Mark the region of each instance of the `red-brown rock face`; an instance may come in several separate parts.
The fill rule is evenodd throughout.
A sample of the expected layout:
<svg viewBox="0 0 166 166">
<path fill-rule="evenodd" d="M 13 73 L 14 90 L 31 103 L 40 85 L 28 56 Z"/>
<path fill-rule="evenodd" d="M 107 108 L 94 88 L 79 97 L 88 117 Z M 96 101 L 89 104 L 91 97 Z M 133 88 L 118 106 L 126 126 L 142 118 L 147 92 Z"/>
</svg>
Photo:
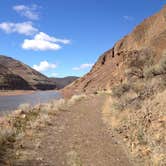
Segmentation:
<svg viewBox="0 0 166 166">
<path fill-rule="evenodd" d="M 101 55 L 96 63 L 93 67 L 90 72 L 67 87 L 63 91 L 66 95 L 70 95 L 85 92 L 94 92 L 100 90 L 110 90 L 113 85 L 123 81 L 124 77 L 125 67 L 125 61 L 129 61 L 131 57 L 140 54 L 145 54 L 153 52 L 154 56 L 154 59 L 159 59 L 162 53 L 166 51 L 166 5 L 160 12 L 146 19 L 139 25 L 128 35 L 116 43 L 112 49 L 108 51 Z"/>
</svg>

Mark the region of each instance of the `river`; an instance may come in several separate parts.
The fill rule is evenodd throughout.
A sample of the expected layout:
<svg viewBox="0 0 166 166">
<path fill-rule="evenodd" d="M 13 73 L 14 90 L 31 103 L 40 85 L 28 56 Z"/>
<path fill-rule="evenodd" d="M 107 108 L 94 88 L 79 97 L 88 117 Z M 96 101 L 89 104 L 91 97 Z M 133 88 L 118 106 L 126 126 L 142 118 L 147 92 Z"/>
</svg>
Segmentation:
<svg viewBox="0 0 166 166">
<path fill-rule="evenodd" d="M 53 91 L 39 91 L 29 94 L 16 95 L 8 96 L 0 96 L 0 113 L 6 113 L 13 110 L 17 109 L 19 105 L 24 104 L 36 105 L 42 103 L 44 103 L 50 101 L 54 99 L 58 99 L 62 97 L 59 92 Z"/>
</svg>

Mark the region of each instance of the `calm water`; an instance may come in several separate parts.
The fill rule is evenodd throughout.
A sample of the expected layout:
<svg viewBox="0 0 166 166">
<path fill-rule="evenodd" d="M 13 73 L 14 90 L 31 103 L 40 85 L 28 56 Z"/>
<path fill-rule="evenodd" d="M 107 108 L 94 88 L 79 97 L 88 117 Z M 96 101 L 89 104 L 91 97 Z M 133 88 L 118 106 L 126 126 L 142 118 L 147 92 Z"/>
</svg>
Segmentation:
<svg viewBox="0 0 166 166">
<path fill-rule="evenodd" d="M 54 99 L 57 99 L 61 98 L 61 97 L 60 93 L 59 93 L 55 91 L 40 91 L 30 94 L 19 95 L 11 96 L 0 96 L 0 113 L 4 112 L 4 113 L 9 111 L 17 109 L 20 104 L 24 104 L 27 103 L 33 105 L 37 105 L 37 104 L 46 102 L 50 101 Z"/>
</svg>

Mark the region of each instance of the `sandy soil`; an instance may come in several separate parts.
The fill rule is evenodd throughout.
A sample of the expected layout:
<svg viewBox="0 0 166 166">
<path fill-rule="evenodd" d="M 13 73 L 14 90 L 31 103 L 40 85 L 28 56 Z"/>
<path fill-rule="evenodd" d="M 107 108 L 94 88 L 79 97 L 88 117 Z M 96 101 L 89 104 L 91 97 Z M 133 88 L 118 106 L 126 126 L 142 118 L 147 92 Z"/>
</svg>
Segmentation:
<svg viewBox="0 0 166 166">
<path fill-rule="evenodd" d="M 36 92 L 32 90 L 13 90 L 9 91 L 11 90 L 5 91 L 6 90 L 2 91 L 1 89 L 0 94 L 0 96 L 10 96 L 17 95 L 30 94 Z"/>
<path fill-rule="evenodd" d="M 96 98 L 86 99 L 78 102 L 68 110 L 59 112 L 56 116 L 53 116 L 50 122 L 39 130 L 29 131 L 29 134 L 25 136 L 22 140 L 17 142 L 15 146 L 15 151 L 16 159 L 13 165 L 16 166 L 128 166 L 132 165 L 125 153 L 111 131 L 107 128 L 103 122 L 102 118 L 102 114 L 101 110 L 105 100 L 105 97 L 94 97 Z"/>
</svg>

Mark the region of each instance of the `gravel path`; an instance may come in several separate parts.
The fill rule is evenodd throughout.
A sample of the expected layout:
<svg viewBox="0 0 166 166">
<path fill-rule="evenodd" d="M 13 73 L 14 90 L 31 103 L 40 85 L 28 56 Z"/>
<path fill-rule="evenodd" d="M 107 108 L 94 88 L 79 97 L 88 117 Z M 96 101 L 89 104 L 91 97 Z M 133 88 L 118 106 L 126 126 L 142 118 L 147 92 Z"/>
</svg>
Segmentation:
<svg viewBox="0 0 166 166">
<path fill-rule="evenodd" d="M 26 166 L 89 166 L 130 166 L 131 164 L 120 146 L 111 133 L 111 131 L 103 124 L 101 112 L 102 106 L 104 104 L 105 98 L 101 97 L 96 97 L 98 98 L 87 99 L 80 101 L 73 106 L 67 111 L 61 112 L 52 119 L 50 124 L 40 131 L 38 136 L 35 137 L 35 140 L 28 139 L 23 142 L 25 150 L 24 154 L 28 159 L 17 162 L 13 165 Z"/>
</svg>

